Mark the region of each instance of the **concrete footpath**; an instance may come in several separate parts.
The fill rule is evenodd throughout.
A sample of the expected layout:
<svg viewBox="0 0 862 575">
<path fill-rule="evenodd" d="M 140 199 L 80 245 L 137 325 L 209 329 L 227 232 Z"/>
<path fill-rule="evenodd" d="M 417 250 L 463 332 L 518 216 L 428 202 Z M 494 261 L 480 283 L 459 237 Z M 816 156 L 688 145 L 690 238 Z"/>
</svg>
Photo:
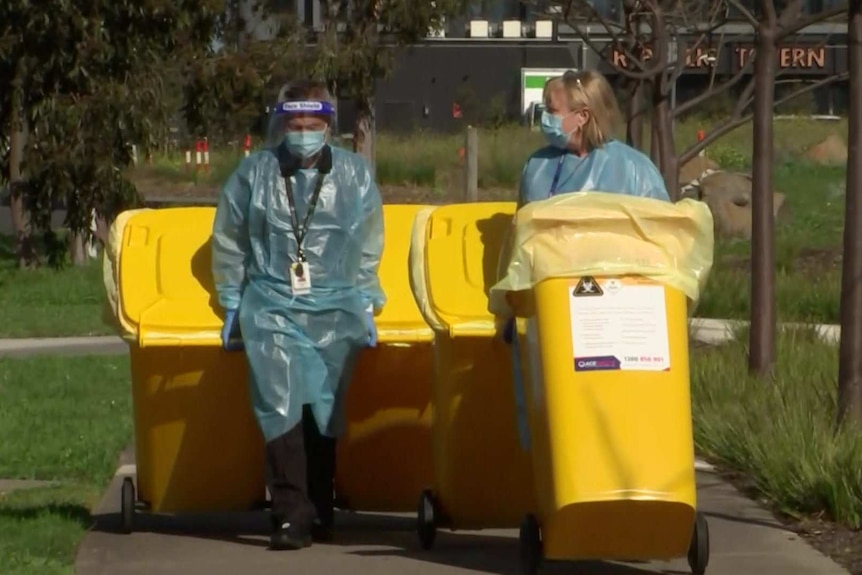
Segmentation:
<svg viewBox="0 0 862 575">
<path fill-rule="evenodd" d="M 79 575 L 195 575 L 252 573 L 262 575 L 293 573 L 304 575 L 378 575 L 382 574 L 449 575 L 472 573 L 511 575 L 518 574 L 518 530 L 495 530 L 454 533 L 440 530 L 434 550 L 422 551 L 417 544 L 414 515 L 383 515 L 340 513 L 337 519 L 337 540 L 329 545 L 318 544 L 299 552 L 272 552 L 267 549 L 268 520 L 265 512 L 183 517 L 171 517 L 137 514 L 135 532 L 129 535 L 119 533 L 120 492 L 123 476 L 134 473 L 133 456 L 128 454 L 96 512 L 96 526 L 85 538 L 78 552 L 75 572 Z M 708 515 L 711 543 L 710 575 L 847 575 L 846 571 L 779 524 L 771 514 L 745 498 L 711 472 L 698 472 L 699 505 Z M 685 559 L 667 563 L 631 564 L 607 563 L 546 563 L 541 574 L 630 575 L 657 573 L 678 575 L 690 573 Z"/>
<path fill-rule="evenodd" d="M 69 356 L 92 355 L 118 355 L 127 353 L 129 347 L 121 338 L 114 336 L 83 336 L 75 337 L 4 339 L 0 339 L 0 357 L 19 358 L 41 355 L 58 355 Z"/>
<path fill-rule="evenodd" d="M 315 545 L 301 552 L 279 553 L 267 551 L 268 518 L 263 512 L 182 517 L 171 517 L 137 514 L 134 534 L 119 534 L 120 493 L 123 476 L 135 475 L 134 454 L 125 453 L 116 476 L 94 512 L 96 523 L 79 548 L 75 571 L 80 575 L 195 575 L 252 573 L 259 575 L 294 573 L 301 575 L 376 575 L 387 573 L 426 575 L 453 575 L 467 573 L 518 574 L 518 530 L 492 530 L 476 532 L 440 532 L 434 550 L 422 551 L 417 544 L 414 515 L 338 514 L 337 539 L 333 545 Z M 803 539 L 782 527 L 771 514 L 741 495 L 702 463 L 698 464 L 698 503 L 709 519 L 711 546 L 710 575 L 848 575 L 846 571 L 808 545 Z M 128 346 L 116 337 L 95 338 L 60 338 L 41 340 L 0 340 L 0 358 L 53 354 L 74 355 L 123 354 Z M 666 563 L 632 564 L 600 563 L 578 564 L 545 564 L 542 574 L 633 575 L 656 573 L 679 575 L 690 573 L 685 559 Z M 719 343 L 728 339 L 737 323 L 718 320 L 692 320 L 692 339 L 705 343 Z M 817 326 L 822 338 L 837 342 L 837 326 Z"/>
</svg>

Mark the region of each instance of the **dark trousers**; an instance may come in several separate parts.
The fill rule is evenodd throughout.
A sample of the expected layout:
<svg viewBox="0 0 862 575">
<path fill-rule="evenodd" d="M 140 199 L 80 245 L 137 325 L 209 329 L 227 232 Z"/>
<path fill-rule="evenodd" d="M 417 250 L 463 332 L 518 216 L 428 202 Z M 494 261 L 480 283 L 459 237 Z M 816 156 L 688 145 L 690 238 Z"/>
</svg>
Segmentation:
<svg viewBox="0 0 862 575">
<path fill-rule="evenodd" d="M 336 439 L 321 435 L 310 408 L 307 404 L 303 409 L 303 420 L 288 432 L 267 443 L 266 451 L 273 521 L 279 525 L 286 522 L 309 528 L 316 516 L 324 526 L 331 526 L 333 519 L 333 497 L 336 451 Z"/>
</svg>

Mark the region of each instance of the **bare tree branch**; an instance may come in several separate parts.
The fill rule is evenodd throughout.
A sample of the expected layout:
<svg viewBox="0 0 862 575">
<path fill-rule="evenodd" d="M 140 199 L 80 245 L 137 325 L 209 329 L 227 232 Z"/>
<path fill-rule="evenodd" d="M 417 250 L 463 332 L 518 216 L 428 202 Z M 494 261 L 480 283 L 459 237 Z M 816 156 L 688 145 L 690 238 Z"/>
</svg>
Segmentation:
<svg viewBox="0 0 862 575">
<path fill-rule="evenodd" d="M 654 77 L 659 71 L 655 66 L 648 68 L 645 63 L 626 47 L 619 34 L 614 31 L 614 27 L 591 4 L 574 0 L 569 0 L 564 13 L 564 19 L 575 31 L 588 47 L 601 57 L 603 49 L 591 39 L 589 34 L 572 16 L 576 3 L 587 7 L 592 17 L 602 25 L 611 37 L 611 45 L 622 50 L 627 62 L 638 68 L 640 72 L 610 64 L 622 74 L 631 79 L 647 80 Z"/>
<path fill-rule="evenodd" d="M 760 23 L 757 19 L 742 3 L 737 0 L 726 0 L 728 4 L 734 8 L 756 29 L 760 24 Z"/>
<path fill-rule="evenodd" d="M 812 25 L 834 18 L 843 14 L 847 11 L 849 5 L 845 2 L 841 4 L 815 14 L 799 19 L 795 22 L 784 27 L 779 32 L 777 38 L 779 42 L 796 33 Z"/>
<path fill-rule="evenodd" d="M 753 100 L 753 96 L 756 86 L 756 79 L 752 77 L 738 98 L 732 114 L 733 118 L 741 117 Z"/>
<path fill-rule="evenodd" d="M 753 113 L 749 113 L 735 118 L 731 117 L 727 122 L 715 127 L 706 135 L 704 139 L 687 149 L 680 157 L 680 164 L 683 165 L 689 161 L 710 145 L 728 133 L 750 121 L 753 117 Z M 780 99 L 776 100 L 774 106 L 777 107 L 805 94 L 832 83 L 845 80 L 850 76 L 846 72 L 828 77 L 805 86 Z"/>
<path fill-rule="evenodd" d="M 749 59 L 732 77 L 713 88 L 709 89 L 702 94 L 677 106 L 674 115 L 678 116 L 686 113 L 712 98 L 728 91 L 735 86 L 744 78 L 750 75 L 753 67 L 753 59 Z"/>
<path fill-rule="evenodd" d="M 774 30 L 777 24 L 777 14 L 775 9 L 775 5 L 773 1 L 764 1 L 762 4 L 764 8 L 764 20 L 755 27 L 762 32 L 764 24 L 770 29 Z"/>
</svg>

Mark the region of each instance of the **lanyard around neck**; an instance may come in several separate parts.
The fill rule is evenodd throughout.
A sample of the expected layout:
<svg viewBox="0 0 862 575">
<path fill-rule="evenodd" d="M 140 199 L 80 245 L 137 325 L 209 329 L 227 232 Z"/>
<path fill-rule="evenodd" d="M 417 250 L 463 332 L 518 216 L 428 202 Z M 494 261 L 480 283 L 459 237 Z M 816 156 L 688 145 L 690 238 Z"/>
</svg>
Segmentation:
<svg viewBox="0 0 862 575">
<path fill-rule="evenodd" d="M 308 231 L 310 223 L 316 209 L 322 187 L 324 177 L 324 173 L 318 173 L 313 193 L 308 204 L 308 209 L 302 222 L 300 224 L 295 203 L 294 192 L 288 175 L 283 178 L 285 183 L 286 191 L 290 212 L 292 227 L 292 231 L 297 243 L 297 257 L 300 262 L 306 262 L 302 245 Z"/>
</svg>

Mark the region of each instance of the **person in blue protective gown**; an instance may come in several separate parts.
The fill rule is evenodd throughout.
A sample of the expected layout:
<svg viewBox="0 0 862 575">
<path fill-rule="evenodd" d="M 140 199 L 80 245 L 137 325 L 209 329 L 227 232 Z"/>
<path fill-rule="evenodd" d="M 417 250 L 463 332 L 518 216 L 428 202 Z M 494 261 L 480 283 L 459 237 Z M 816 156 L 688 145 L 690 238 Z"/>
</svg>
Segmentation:
<svg viewBox="0 0 862 575">
<path fill-rule="evenodd" d="M 519 190 L 518 207 L 531 202 L 544 200 L 559 194 L 584 191 L 593 191 L 647 197 L 662 201 L 671 201 L 664 180 L 653 162 L 643 153 L 613 138 L 623 122 L 613 90 L 605 77 L 599 72 L 588 70 L 579 72 L 569 71 L 546 82 L 543 95 L 545 107 L 542 116 L 541 127 L 548 145 L 531 154 L 523 168 Z M 501 336 L 505 342 L 514 345 L 512 355 L 517 410 L 519 414 L 519 431 L 525 446 L 529 435 L 524 415 L 525 403 L 520 382 L 521 371 L 517 336 L 514 317 L 504 323 Z"/>
<path fill-rule="evenodd" d="M 238 337 L 248 358 L 253 409 L 266 442 L 267 481 L 271 497 L 272 549 L 297 549 L 332 537 L 335 440 L 344 428 L 344 398 L 357 355 L 363 347 L 377 343 L 373 317 L 386 302 L 377 274 L 383 247 L 382 198 L 367 164 L 359 155 L 329 145 L 335 111 L 326 85 L 305 81 L 284 87 L 270 119 L 267 147 L 245 158 L 223 186 L 213 226 L 212 266 L 219 302 L 226 312 L 222 339 L 226 349 L 236 349 Z"/>
<path fill-rule="evenodd" d="M 542 131 L 549 145 L 535 152 L 527 161 L 522 172 L 519 194 L 519 206 L 566 192 L 595 191 L 649 197 L 666 201 L 670 200 L 663 178 L 651 160 L 641 152 L 615 139 L 615 134 L 622 122 L 620 113 L 613 90 L 604 75 L 589 70 L 580 72 L 568 71 L 563 76 L 552 78 L 546 83 L 543 100 L 546 108 L 542 116 Z"/>
</svg>

